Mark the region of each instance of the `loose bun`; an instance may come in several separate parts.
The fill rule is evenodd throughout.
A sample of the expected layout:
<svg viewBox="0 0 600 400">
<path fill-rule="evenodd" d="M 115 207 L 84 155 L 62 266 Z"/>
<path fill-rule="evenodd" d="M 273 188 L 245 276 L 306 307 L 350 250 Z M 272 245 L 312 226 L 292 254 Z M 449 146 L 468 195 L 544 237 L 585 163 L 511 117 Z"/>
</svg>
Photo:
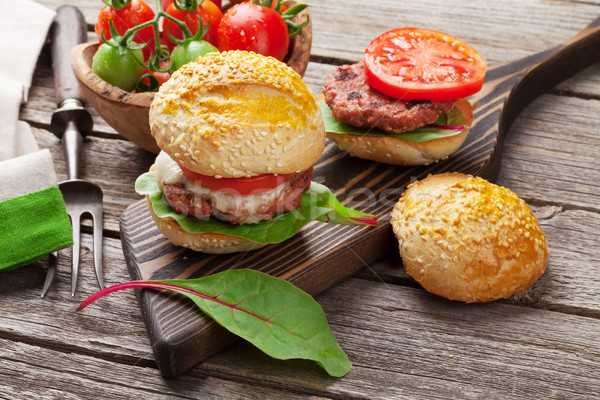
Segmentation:
<svg viewBox="0 0 600 400">
<path fill-rule="evenodd" d="M 378 162 L 404 166 L 427 165 L 445 158 L 459 149 L 467 138 L 473 118 L 473 109 L 470 103 L 464 99 L 460 99 L 455 102 L 455 106 L 460 110 L 466 120 L 465 128 L 459 134 L 421 142 L 411 141 L 386 135 L 367 135 L 341 134 L 328 132 L 327 137 L 336 143 L 341 150 L 346 151 L 353 156 Z"/>
<path fill-rule="evenodd" d="M 469 302 L 484 302 L 508 297 L 529 288 L 546 270 L 549 251 L 547 242 L 535 216 L 526 203 L 510 190 L 490 183 L 482 179 L 458 173 L 445 173 L 428 177 L 409 186 L 393 209 L 391 216 L 392 228 L 399 242 L 400 253 L 406 271 L 429 292 L 454 300 Z"/>
<path fill-rule="evenodd" d="M 151 131 L 159 147 L 178 163 L 200 174 L 230 178 L 247 177 L 267 173 L 279 174 L 300 172 L 312 166 L 322 154 L 325 142 L 325 133 L 323 119 L 313 93 L 294 70 L 276 59 L 245 51 L 230 51 L 218 53 L 210 53 L 182 67 L 160 88 L 151 105 L 149 116 Z"/>
</svg>

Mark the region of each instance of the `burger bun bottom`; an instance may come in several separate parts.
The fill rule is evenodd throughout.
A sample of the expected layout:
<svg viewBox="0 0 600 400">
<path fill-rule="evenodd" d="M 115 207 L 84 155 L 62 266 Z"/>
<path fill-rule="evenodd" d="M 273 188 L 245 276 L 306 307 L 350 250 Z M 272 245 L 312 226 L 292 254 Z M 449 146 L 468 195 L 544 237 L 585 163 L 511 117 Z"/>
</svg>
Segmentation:
<svg viewBox="0 0 600 400">
<path fill-rule="evenodd" d="M 161 232 L 169 241 L 175 245 L 185 247 L 200 252 L 214 254 L 223 254 L 253 250 L 266 246 L 266 244 L 258 243 L 246 239 L 224 234 L 212 233 L 191 233 L 186 231 L 173 219 L 169 217 L 163 218 L 156 215 L 148 196 L 145 197 L 151 214 L 158 228 Z"/>
</svg>

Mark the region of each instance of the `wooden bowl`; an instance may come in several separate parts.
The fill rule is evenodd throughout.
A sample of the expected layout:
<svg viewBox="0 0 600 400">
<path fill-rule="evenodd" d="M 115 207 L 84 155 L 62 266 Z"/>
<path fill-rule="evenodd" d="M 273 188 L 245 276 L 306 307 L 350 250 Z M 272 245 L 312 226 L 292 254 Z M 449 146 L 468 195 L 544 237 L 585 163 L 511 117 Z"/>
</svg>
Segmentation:
<svg viewBox="0 0 600 400">
<path fill-rule="evenodd" d="M 156 154 L 160 151 L 151 133 L 148 120 L 149 108 L 154 96 L 154 92 L 131 93 L 109 84 L 92 72 L 91 66 L 93 56 L 99 46 L 98 42 L 80 44 L 74 48 L 71 54 L 71 65 L 85 97 L 103 119 L 122 136 L 146 150 Z M 298 73 L 303 76 L 309 61 L 312 39 L 311 23 L 309 23 L 300 34 L 291 40 L 289 53 L 284 61 Z M 296 17 L 303 21 L 308 15 L 308 9 L 306 9 Z"/>
</svg>

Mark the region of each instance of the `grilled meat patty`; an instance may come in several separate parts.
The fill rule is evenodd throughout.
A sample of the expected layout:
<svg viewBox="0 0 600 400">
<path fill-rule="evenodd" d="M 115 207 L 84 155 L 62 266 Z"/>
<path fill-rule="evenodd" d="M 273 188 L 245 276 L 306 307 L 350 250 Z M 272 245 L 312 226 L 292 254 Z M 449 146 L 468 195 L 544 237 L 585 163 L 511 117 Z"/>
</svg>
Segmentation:
<svg viewBox="0 0 600 400">
<path fill-rule="evenodd" d="M 238 195 L 211 190 L 206 190 L 206 193 L 199 194 L 189 190 L 182 184 L 163 184 L 163 192 L 166 200 L 176 212 L 198 218 L 206 218 L 211 216 L 233 224 L 255 223 L 265 220 L 270 220 L 274 215 L 290 211 L 299 206 L 303 192 L 310 187 L 312 176 L 312 167 L 308 170 L 298 173 L 287 181 L 275 188 L 264 193 L 249 195 Z"/>
<path fill-rule="evenodd" d="M 339 66 L 326 77 L 323 90 L 325 101 L 332 111 L 332 115 L 339 121 L 353 126 L 365 128 L 376 127 L 387 132 L 398 133 L 413 130 L 436 121 L 439 116 L 450 111 L 453 106 L 453 101 L 437 102 L 426 100 L 416 100 L 406 101 L 386 95 L 371 87 L 368 83 L 363 60 L 355 64 Z"/>
</svg>

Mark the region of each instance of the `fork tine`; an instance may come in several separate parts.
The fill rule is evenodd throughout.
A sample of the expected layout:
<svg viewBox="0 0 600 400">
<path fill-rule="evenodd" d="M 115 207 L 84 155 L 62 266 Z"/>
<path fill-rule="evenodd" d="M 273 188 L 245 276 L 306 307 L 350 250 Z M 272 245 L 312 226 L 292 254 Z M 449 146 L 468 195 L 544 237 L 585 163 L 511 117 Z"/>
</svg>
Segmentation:
<svg viewBox="0 0 600 400">
<path fill-rule="evenodd" d="M 46 296 L 53 283 L 56 274 L 57 264 L 57 251 L 49 253 L 48 260 L 48 269 L 45 282 L 43 288 L 41 296 L 43 298 Z"/>
<path fill-rule="evenodd" d="M 71 296 L 75 296 L 78 276 L 79 267 L 80 249 L 80 215 L 71 215 L 71 219 L 73 235 L 72 260 L 71 292 Z"/>
<path fill-rule="evenodd" d="M 102 273 L 102 251 L 103 229 L 103 223 L 102 208 L 95 208 L 91 213 L 93 222 L 94 262 L 95 273 L 100 289 L 104 288 Z"/>
</svg>

